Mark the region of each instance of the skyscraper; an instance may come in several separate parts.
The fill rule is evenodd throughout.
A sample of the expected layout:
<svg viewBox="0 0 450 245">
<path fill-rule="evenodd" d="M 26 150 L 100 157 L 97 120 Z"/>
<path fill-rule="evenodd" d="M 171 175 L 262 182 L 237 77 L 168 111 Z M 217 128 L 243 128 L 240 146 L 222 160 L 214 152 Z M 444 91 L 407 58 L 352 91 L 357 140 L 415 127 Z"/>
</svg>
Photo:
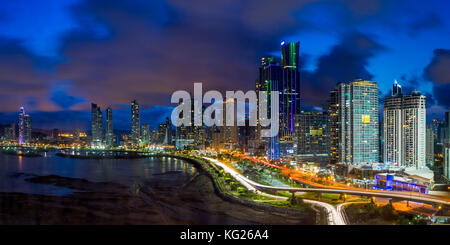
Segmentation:
<svg viewBox="0 0 450 245">
<path fill-rule="evenodd" d="M 141 134 L 141 140 L 145 143 L 149 143 L 150 141 L 150 129 L 149 124 L 144 124 L 142 125 Z"/>
<path fill-rule="evenodd" d="M 24 136 L 24 141 L 27 143 L 31 141 L 32 137 L 31 138 L 32 132 L 31 116 L 29 114 L 25 114 L 24 117 L 24 129 L 25 127 Z"/>
<path fill-rule="evenodd" d="M 329 148 L 327 131 L 327 124 L 328 120 L 327 115 L 319 112 L 303 112 L 303 111 L 299 114 L 295 115 L 295 131 L 296 133 L 295 142 L 297 146 L 296 153 L 300 155 L 319 155 L 328 154 Z"/>
<path fill-rule="evenodd" d="M 15 141 L 16 137 L 16 124 L 14 123 L 9 127 L 5 127 L 4 130 L 4 140 L 9 141 Z"/>
<path fill-rule="evenodd" d="M 378 88 L 376 82 L 358 79 L 347 84 L 342 83 L 337 85 L 336 89 L 331 93 L 330 104 L 330 117 L 332 117 L 330 126 L 331 138 L 331 149 L 336 148 L 335 152 L 331 153 L 333 159 L 339 162 L 350 164 L 371 163 L 375 163 L 379 162 L 379 136 L 378 132 L 379 128 L 378 113 Z"/>
<path fill-rule="evenodd" d="M 282 69 L 279 63 L 276 62 L 275 57 L 269 56 L 261 59 L 261 66 L 259 69 L 259 78 L 257 81 L 256 87 L 257 91 L 267 91 L 267 115 L 271 115 L 270 100 L 271 102 L 271 91 L 278 91 L 281 86 L 282 82 Z M 279 134 L 275 136 L 265 139 L 267 144 L 266 148 L 266 152 L 267 157 L 271 160 L 280 160 L 280 149 Z M 262 99 L 263 98 L 258 98 L 258 101 Z"/>
<path fill-rule="evenodd" d="M 443 172 L 444 177 L 448 180 L 450 180 L 450 143 L 446 143 L 445 145 L 444 143 L 444 174 Z"/>
<path fill-rule="evenodd" d="M 103 138 L 103 115 L 101 111 L 100 107 L 96 106 L 98 105 L 93 103 L 91 105 L 91 125 L 92 137 L 91 141 L 92 145 L 97 146 L 101 145 Z"/>
<path fill-rule="evenodd" d="M 403 132 L 402 137 L 402 142 L 403 158 L 401 164 L 406 167 L 414 167 L 417 169 L 421 169 L 425 167 L 426 145 L 426 97 L 422 95 L 418 91 L 414 91 L 409 95 L 403 96 L 402 109 Z"/>
<path fill-rule="evenodd" d="M 131 103 L 131 123 L 132 121 L 131 128 L 131 139 L 133 144 L 137 144 L 139 140 L 140 136 L 140 107 L 136 100 L 133 100 Z"/>
<path fill-rule="evenodd" d="M 105 131 L 106 144 L 109 148 L 110 147 L 114 145 L 114 141 L 113 124 L 113 118 L 111 106 L 106 109 L 106 133 Z"/>
<path fill-rule="evenodd" d="M 278 90 L 280 93 L 280 131 L 279 129 L 280 151 L 281 157 L 289 155 L 294 153 L 294 134 L 295 130 L 294 128 L 295 120 L 294 115 L 299 114 L 301 110 L 300 107 L 300 84 L 299 61 L 299 42 L 288 42 L 290 43 L 281 42 L 282 52 L 282 83 Z"/>
<path fill-rule="evenodd" d="M 223 113 L 223 123 L 222 121 L 223 126 L 219 126 L 218 128 L 220 133 L 220 141 L 221 143 L 219 148 L 228 149 L 235 149 L 238 144 L 238 133 L 237 120 L 241 120 L 240 119 L 234 120 L 234 124 L 231 126 L 226 125 L 227 116 L 226 113 Z M 235 111 L 234 118 L 236 118 L 237 117 L 236 102 L 234 99 L 230 99 L 223 102 L 223 111 L 226 112 L 226 107 L 230 104 L 235 107 L 234 108 L 234 113 Z"/>
<path fill-rule="evenodd" d="M 329 144 L 329 151 L 330 163 L 334 164 L 339 162 L 340 151 L 339 151 L 340 125 L 339 109 L 340 107 L 339 100 L 338 91 L 339 90 L 335 89 L 330 92 L 330 98 L 328 102 L 327 112 L 328 116 L 328 122 Z"/>
<path fill-rule="evenodd" d="M 433 167 L 434 163 L 435 156 L 434 151 L 435 144 L 434 129 L 433 124 L 431 124 L 427 126 L 426 133 L 426 164 Z"/>
<path fill-rule="evenodd" d="M 387 163 L 404 167 L 414 167 L 418 169 L 425 167 L 426 159 L 426 106 L 426 97 L 421 95 L 417 90 L 408 95 L 403 95 L 400 88 L 398 91 L 399 86 L 396 81 L 393 86 L 392 95 L 384 99 L 384 136 L 385 140 L 384 151 L 384 162 Z M 432 141 L 429 145 L 434 145 L 434 139 L 433 135 L 434 127 L 430 126 L 428 130 Z M 434 157 L 429 156 L 434 160 Z"/>
<path fill-rule="evenodd" d="M 299 58 L 299 42 L 281 42 L 281 48 L 282 54 L 280 63 L 272 56 L 261 58 L 261 66 L 259 69 L 259 78 L 256 85 L 257 91 L 267 91 L 268 111 L 269 116 L 272 109 L 270 109 L 271 91 L 279 91 L 279 131 L 278 135 L 267 139 L 267 155 L 269 159 L 278 161 L 281 158 L 289 155 L 293 153 L 294 139 L 294 115 L 300 113 L 300 87 Z"/>
<path fill-rule="evenodd" d="M 447 136 L 447 138 L 446 143 L 450 143 L 450 109 L 449 110 L 449 111 L 445 113 L 446 123 L 447 121 L 448 130 L 447 130 L 449 133 Z"/>
<path fill-rule="evenodd" d="M 395 82 L 393 86 L 392 92 L 390 96 L 384 99 L 384 118 L 383 116 L 384 124 L 384 154 L 383 159 L 385 163 L 391 163 L 395 165 L 400 164 L 402 157 L 402 135 L 401 133 L 403 129 L 402 114 L 402 95 L 401 86 Z"/>
<path fill-rule="evenodd" d="M 31 124 L 31 117 L 27 114 L 25 112 L 24 107 L 20 107 L 19 116 L 19 135 L 18 142 L 21 143 L 28 143 L 31 139 L 31 129 L 32 131 Z"/>
<path fill-rule="evenodd" d="M 167 143 L 168 145 L 172 145 L 173 144 L 172 135 L 173 137 L 172 123 L 171 121 L 167 116 L 166 120 L 167 130 Z"/>
</svg>

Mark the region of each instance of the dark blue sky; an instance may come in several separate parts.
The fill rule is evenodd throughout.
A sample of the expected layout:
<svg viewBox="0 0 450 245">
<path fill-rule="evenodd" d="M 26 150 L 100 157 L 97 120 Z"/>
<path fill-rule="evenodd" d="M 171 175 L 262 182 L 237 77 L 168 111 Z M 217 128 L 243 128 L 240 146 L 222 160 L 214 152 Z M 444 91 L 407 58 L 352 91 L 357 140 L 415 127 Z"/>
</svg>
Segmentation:
<svg viewBox="0 0 450 245">
<path fill-rule="evenodd" d="M 194 82 L 204 82 L 204 89 L 233 90 L 253 90 L 259 57 L 269 54 L 279 55 L 280 41 L 300 41 L 302 68 L 301 93 L 303 105 L 319 107 L 327 99 L 328 93 L 337 82 L 344 82 L 358 78 L 370 79 L 378 82 L 382 96 L 387 95 L 395 78 L 408 90 L 419 89 L 428 97 L 429 117 L 441 117 L 450 104 L 450 1 L 442 0 L 421 1 L 415 0 L 292 0 L 279 1 L 259 0 L 238 1 L 178 0 L 157 1 L 139 0 L 118 1 L 51 0 L 0 0 L 0 124 L 15 120 L 19 106 L 24 105 L 32 115 L 35 126 L 71 128 L 74 121 L 78 128 L 89 125 L 89 102 L 95 102 L 104 108 L 111 104 L 115 110 L 116 128 L 127 128 L 129 110 L 125 105 L 135 98 L 145 106 L 143 121 L 155 125 L 170 112 L 170 94 L 179 89 L 192 89 Z"/>
</svg>

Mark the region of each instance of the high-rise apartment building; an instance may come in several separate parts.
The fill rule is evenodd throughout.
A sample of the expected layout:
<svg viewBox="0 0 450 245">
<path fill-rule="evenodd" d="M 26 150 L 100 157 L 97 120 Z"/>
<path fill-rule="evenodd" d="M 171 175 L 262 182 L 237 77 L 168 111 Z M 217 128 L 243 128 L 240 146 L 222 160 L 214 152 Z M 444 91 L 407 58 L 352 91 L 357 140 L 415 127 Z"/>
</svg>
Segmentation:
<svg viewBox="0 0 450 245">
<path fill-rule="evenodd" d="M 224 149 L 235 149 L 238 145 L 238 131 L 237 122 L 237 118 L 236 109 L 237 109 L 236 105 L 236 101 L 234 99 L 230 99 L 223 102 L 223 120 L 222 122 L 220 118 L 218 123 L 223 125 L 224 126 L 219 126 L 217 127 L 219 131 L 219 148 Z M 234 107 L 234 116 L 235 120 L 233 121 L 233 125 L 229 126 L 226 124 L 227 118 L 226 107 L 230 105 Z"/>
<path fill-rule="evenodd" d="M 385 142 L 384 149 L 384 162 L 395 166 L 408 167 L 414 167 L 418 169 L 425 167 L 426 161 L 426 97 L 422 95 L 417 90 L 408 95 L 404 95 L 400 92 L 395 93 L 396 89 L 399 85 L 394 83 L 392 95 L 384 99 L 384 138 Z M 429 131 L 432 135 L 433 128 L 432 126 Z"/>
<path fill-rule="evenodd" d="M 377 83 L 372 81 L 367 81 L 359 79 L 346 84 L 344 83 L 338 84 L 334 91 L 330 93 L 331 97 L 329 107 L 330 122 L 331 148 L 333 152 L 331 152 L 332 161 L 350 164 L 354 164 L 375 163 L 379 162 L 379 139 L 378 90 Z"/>
<path fill-rule="evenodd" d="M 426 131 L 426 164 L 430 166 L 434 166 L 435 154 L 434 150 L 435 146 L 434 128 L 433 124 L 431 124 L 427 126 Z"/>
<path fill-rule="evenodd" d="M 114 141 L 113 122 L 113 114 L 111 106 L 106 109 L 106 133 L 105 131 L 106 145 L 109 147 L 114 146 Z"/>
<path fill-rule="evenodd" d="M 329 153 L 329 139 L 327 126 L 328 120 L 327 114 L 322 113 L 318 112 L 305 112 L 303 111 L 299 114 L 295 115 L 295 134 L 296 154 L 301 155 L 321 155 Z"/>
<path fill-rule="evenodd" d="M 340 127 L 339 108 L 340 107 L 339 100 L 338 91 L 339 90 L 335 89 L 330 92 L 330 98 L 328 102 L 327 112 L 328 116 L 328 120 L 327 125 L 328 123 L 329 145 L 329 151 L 330 163 L 334 164 L 339 162 L 340 153 L 339 149 Z"/>
<path fill-rule="evenodd" d="M 131 138 L 132 144 L 136 145 L 139 141 L 140 137 L 140 107 L 136 100 L 133 100 L 131 103 Z"/>
<path fill-rule="evenodd" d="M 98 146 L 102 144 L 103 138 L 103 115 L 100 108 L 97 104 L 92 103 L 91 106 L 91 129 L 92 135 L 91 144 L 95 146 Z"/>
<path fill-rule="evenodd" d="M 402 112 L 402 93 L 401 86 L 395 81 L 392 91 L 391 96 L 384 99 L 384 118 L 383 116 L 384 124 L 384 154 L 383 159 L 385 163 L 389 163 L 398 164 L 400 163 L 403 155 L 402 150 L 402 135 L 401 133 L 403 129 Z"/>
<path fill-rule="evenodd" d="M 407 167 L 415 167 L 418 169 L 425 167 L 426 143 L 426 97 L 420 94 L 420 92 L 414 91 L 412 94 L 403 96 L 402 114 L 403 126 L 403 132 L 402 137 L 404 161 L 401 164 Z"/>
<path fill-rule="evenodd" d="M 32 138 L 32 131 L 31 116 L 29 114 L 25 114 L 24 117 L 24 125 L 25 129 L 24 134 L 24 141 L 26 142 L 30 142 Z"/>
<path fill-rule="evenodd" d="M 450 181 L 450 143 L 446 143 L 445 145 L 444 143 L 444 171 L 443 175 L 446 179 Z"/>
<path fill-rule="evenodd" d="M 16 139 L 16 124 L 14 123 L 9 127 L 5 127 L 4 130 L 4 140 L 7 141 L 15 141 Z"/>
<path fill-rule="evenodd" d="M 450 109 L 449 110 L 449 111 L 445 113 L 445 119 L 447 123 L 448 128 L 447 131 L 448 132 L 449 132 L 449 135 L 448 133 L 447 138 L 446 143 L 450 143 Z"/>
<path fill-rule="evenodd" d="M 149 124 L 143 124 L 141 130 L 141 138 L 142 142 L 147 143 L 151 142 L 150 141 L 150 136 L 151 136 Z"/>
</svg>

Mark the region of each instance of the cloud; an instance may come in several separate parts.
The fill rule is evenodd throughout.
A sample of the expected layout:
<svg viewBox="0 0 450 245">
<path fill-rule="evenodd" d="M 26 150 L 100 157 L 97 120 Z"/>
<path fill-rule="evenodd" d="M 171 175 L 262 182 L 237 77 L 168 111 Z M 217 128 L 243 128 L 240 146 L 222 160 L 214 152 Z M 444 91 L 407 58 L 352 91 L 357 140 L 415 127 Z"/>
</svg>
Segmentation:
<svg viewBox="0 0 450 245">
<path fill-rule="evenodd" d="M 369 80 L 374 77 L 367 69 L 368 60 L 376 54 L 386 49 L 385 47 L 378 43 L 373 38 L 360 33 L 357 32 L 346 35 L 341 41 L 341 43 L 333 47 L 329 53 L 319 58 L 316 71 L 310 72 L 305 70 L 301 71 L 301 97 L 304 103 L 308 105 L 314 105 L 318 106 L 324 103 L 328 97 L 330 91 L 335 87 L 337 83 L 348 82 L 359 78 Z"/>
<path fill-rule="evenodd" d="M 167 3 L 110 1 L 107 6 L 101 1 L 91 1 L 77 8 L 76 17 L 83 19 L 90 15 L 92 19 L 102 21 L 111 35 L 103 40 L 92 38 L 90 34 L 75 32 L 68 36 L 63 49 L 63 55 L 68 61 L 56 65 L 56 79 L 65 79 L 73 81 L 74 91 L 73 96 L 82 96 L 103 105 L 114 103 L 126 103 L 135 98 L 145 104 L 154 105 L 158 104 L 169 105 L 170 94 L 179 89 L 192 90 L 194 82 L 204 82 L 204 90 L 249 90 L 254 88 L 259 58 L 272 50 L 279 50 L 279 38 L 298 24 L 292 20 L 294 12 L 310 1 L 291 1 L 281 4 L 267 1 L 263 8 L 258 1 L 250 1 L 246 3 L 221 1 L 167 1 Z M 269 10 L 278 10 L 271 13 L 269 18 L 265 20 Z"/>
<path fill-rule="evenodd" d="M 441 85 L 439 84 L 435 84 L 433 88 L 433 92 L 435 96 L 437 101 L 441 106 L 446 106 L 444 107 L 450 108 L 450 84 Z"/>
<path fill-rule="evenodd" d="M 436 84 L 450 84 L 450 50 L 444 49 L 437 49 L 435 50 L 434 51 L 434 55 L 431 61 L 428 65 L 429 66 L 425 67 L 424 72 L 425 77 Z"/>
<path fill-rule="evenodd" d="M 61 85 L 54 86 L 51 91 L 50 100 L 52 101 L 62 109 L 66 110 L 71 108 L 71 107 L 75 105 L 87 101 L 83 98 L 70 95 L 69 92 L 70 91 L 72 86 L 64 84 L 59 84 Z"/>
<path fill-rule="evenodd" d="M 450 107 L 450 68 L 450 50 L 442 49 L 434 49 L 434 55 L 429 64 L 425 67 L 424 72 L 424 77 L 429 80 L 433 82 L 433 92 L 437 102 L 440 106 Z"/>
<path fill-rule="evenodd" d="M 26 49 L 19 45 L 21 43 L 16 40 L 4 38 L 0 38 L 0 111 L 15 111 L 21 106 L 30 105 L 34 108 L 52 108 L 52 106 L 46 99 L 46 92 L 49 87 L 46 81 L 49 76 L 46 72 L 41 70 L 35 66 L 35 57 Z"/>
<path fill-rule="evenodd" d="M 35 55 L 40 56 L 58 56 L 59 52 L 60 40 L 67 32 L 78 27 L 70 13 L 71 8 L 79 2 L 78 0 L 41 0 L 37 1 L 23 0 L 17 0 L 13 1 L 0 1 L 0 14 L 3 18 L 0 22 L 1 35 L 7 38 L 19 40 L 22 47 L 26 48 Z"/>
<path fill-rule="evenodd" d="M 415 20 L 410 26 L 412 32 L 415 33 L 425 30 L 441 27 L 444 25 L 443 21 L 437 14 L 433 13 L 429 13 L 421 18 Z"/>
</svg>

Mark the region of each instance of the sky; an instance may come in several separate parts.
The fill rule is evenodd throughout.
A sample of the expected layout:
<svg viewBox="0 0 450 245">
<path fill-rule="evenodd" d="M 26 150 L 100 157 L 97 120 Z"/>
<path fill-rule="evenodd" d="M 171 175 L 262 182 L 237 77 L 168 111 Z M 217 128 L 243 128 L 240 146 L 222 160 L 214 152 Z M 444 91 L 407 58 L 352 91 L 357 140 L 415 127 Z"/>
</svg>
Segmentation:
<svg viewBox="0 0 450 245">
<path fill-rule="evenodd" d="M 450 0 L 287 0 L 283 1 L 263 0 L 188 0 L 122 0 L 97 1 L 77 0 L 0 0 L 0 125 L 17 121 L 18 109 L 21 105 L 31 114 L 34 127 L 72 129 L 76 127 L 88 130 L 90 122 L 90 103 L 95 102 L 103 108 L 110 106 L 114 109 L 114 128 L 127 130 L 130 126 L 130 102 L 135 98 L 143 107 L 142 123 L 149 123 L 153 128 L 171 113 L 170 95 L 177 90 L 193 90 L 193 82 L 202 82 L 204 90 L 253 90 L 260 57 L 267 55 L 280 55 L 280 42 L 284 41 L 300 41 L 301 79 L 301 103 L 304 108 L 320 108 L 325 102 L 331 89 L 339 82 L 346 82 L 359 78 L 377 81 L 381 98 L 389 94 L 394 80 L 398 81 L 406 91 L 419 90 L 427 96 L 428 118 L 441 118 L 450 105 Z"/>
</svg>

